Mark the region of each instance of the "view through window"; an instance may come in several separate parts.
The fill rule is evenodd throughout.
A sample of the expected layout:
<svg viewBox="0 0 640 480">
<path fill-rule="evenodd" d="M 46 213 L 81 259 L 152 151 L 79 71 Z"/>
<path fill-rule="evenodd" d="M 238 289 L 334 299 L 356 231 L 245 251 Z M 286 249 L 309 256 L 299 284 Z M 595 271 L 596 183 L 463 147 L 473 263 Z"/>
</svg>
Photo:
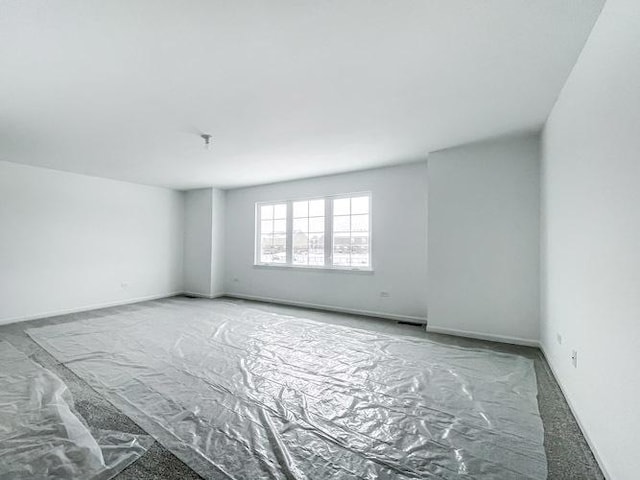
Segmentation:
<svg viewBox="0 0 640 480">
<path fill-rule="evenodd" d="M 325 226 L 325 203 L 324 199 L 315 199 L 315 200 L 293 201 L 293 255 L 292 259 L 294 265 L 302 265 L 325 266 L 324 246 L 325 238 L 324 234 Z"/>
<path fill-rule="evenodd" d="M 286 263 L 287 229 L 287 204 L 283 203 L 278 204 L 264 205 L 260 207 L 260 258 L 260 262 L 277 263 Z"/>
<path fill-rule="evenodd" d="M 333 199 L 333 265 L 346 266 L 367 266 L 369 262 L 369 197 L 348 197 L 348 198 Z"/>
<path fill-rule="evenodd" d="M 371 240 L 370 223 L 371 196 L 369 192 L 348 195 L 330 196 L 319 198 L 293 200 L 274 203 L 256 203 L 256 264 L 326 268 L 367 269 L 371 267 Z"/>
</svg>

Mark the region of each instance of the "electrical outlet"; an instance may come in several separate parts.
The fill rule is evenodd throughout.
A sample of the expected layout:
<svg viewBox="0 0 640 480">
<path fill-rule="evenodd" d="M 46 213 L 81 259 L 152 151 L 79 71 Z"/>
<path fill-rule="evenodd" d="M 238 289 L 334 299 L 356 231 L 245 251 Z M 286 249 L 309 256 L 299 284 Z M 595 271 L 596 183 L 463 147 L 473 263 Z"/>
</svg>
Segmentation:
<svg viewBox="0 0 640 480">
<path fill-rule="evenodd" d="M 121 288 L 123 289 L 127 289 L 129 287 L 129 283 L 126 281 L 122 281 L 121 284 Z"/>
<path fill-rule="evenodd" d="M 559 333 L 557 333 L 557 342 L 558 344 L 562 344 L 562 335 Z"/>
<path fill-rule="evenodd" d="M 381 291 L 380 293 L 380 297 L 381 297 L 385 298 L 390 297 L 390 293 L 385 291 Z"/>
<path fill-rule="evenodd" d="M 574 367 L 575 368 L 577 368 L 578 352 L 575 350 L 572 351 L 571 360 Z"/>
</svg>

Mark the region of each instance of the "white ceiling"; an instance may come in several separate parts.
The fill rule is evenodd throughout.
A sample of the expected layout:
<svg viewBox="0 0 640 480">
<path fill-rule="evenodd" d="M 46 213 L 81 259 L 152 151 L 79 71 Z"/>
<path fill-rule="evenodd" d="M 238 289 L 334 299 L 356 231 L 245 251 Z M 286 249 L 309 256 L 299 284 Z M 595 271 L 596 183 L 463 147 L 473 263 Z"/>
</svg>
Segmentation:
<svg viewBox="0 0 640 480">
<path fill-rule="evenodd" d="M 354 170 L 426 158 L 427 152 L 509 132 L 541 128 L 603 4 L 603 0 L 247 0 L 230 1 L 105 0 L 0 0 L 0 160 L 182 189 L 213 185 L 225 188 Z M 215 144 L 206 152 L 197 132 L 212 133 Z"/>
</svg>

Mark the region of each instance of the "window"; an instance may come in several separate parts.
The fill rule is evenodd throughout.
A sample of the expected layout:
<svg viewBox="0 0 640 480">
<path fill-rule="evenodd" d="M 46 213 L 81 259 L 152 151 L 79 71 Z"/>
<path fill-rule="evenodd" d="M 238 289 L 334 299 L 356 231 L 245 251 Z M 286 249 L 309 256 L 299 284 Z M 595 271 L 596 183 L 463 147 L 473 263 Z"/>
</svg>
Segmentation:
<svg viewBox="0 0 640 480">
<path fill-rule="evenodd" d="M 371 203 L 371 193 L 354 194 L 256 204 L 256 264 L 314 268 L 357 269 L 369 270 L 371 266 L 371 219 L 370 215 Z"/>
<path fill-rule="evenodd" d="M 325 228 L 325 199 L 315 199 L 316 200 L 293 201 L 293 217 L 292 238 L 293 250 L 292 263 L 295 265 L 300 265 L 325 266 L 324 244 L 325 240 L 324 234 Z"/>
<path fill-rule="evenodd" d="M 260 207 L 260 261 L 263 263 L 286 263 L 287 239 L 287 203 L 278 203 L 280 204 L 264 205 Z"/>
<path fill-rule="evenodd" d="M 369 197 L 361 196 L 333 199 L 333 266 L 369 266 Z"/>
</svg>

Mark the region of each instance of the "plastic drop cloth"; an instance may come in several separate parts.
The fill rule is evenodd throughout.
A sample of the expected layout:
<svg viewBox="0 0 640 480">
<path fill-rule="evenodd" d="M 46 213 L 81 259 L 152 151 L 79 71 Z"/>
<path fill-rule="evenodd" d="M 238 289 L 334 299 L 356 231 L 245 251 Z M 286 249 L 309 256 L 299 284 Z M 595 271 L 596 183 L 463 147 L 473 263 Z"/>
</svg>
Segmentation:
<svg viewBox="0 0 640 480">
<path fill-rule="evenodd" d="M 542 423 L 538 413 L 536 381 L 532 361 L 519 356 L 443 345 L 422 339 L 393 336 L 260 311 L 233 303 L 173 299 L 119 314 L 28 330 L 36 341 L 105 396 L 198 473 L 207 479 L 414 479 L 418 478 L 451 479 L 545 479 L 547 472 Z"/>
<path fill-rule="evenodd" d="M 75 412 L 71 395 L 66 386 L 55 374 L 35 363 L 7 342 L 0 341 L 0 480 L 39 479 L 109 479 L 143 455 L 153 441 L 150 437 L 103 430 L 91 430 Z"/>
</svg>

